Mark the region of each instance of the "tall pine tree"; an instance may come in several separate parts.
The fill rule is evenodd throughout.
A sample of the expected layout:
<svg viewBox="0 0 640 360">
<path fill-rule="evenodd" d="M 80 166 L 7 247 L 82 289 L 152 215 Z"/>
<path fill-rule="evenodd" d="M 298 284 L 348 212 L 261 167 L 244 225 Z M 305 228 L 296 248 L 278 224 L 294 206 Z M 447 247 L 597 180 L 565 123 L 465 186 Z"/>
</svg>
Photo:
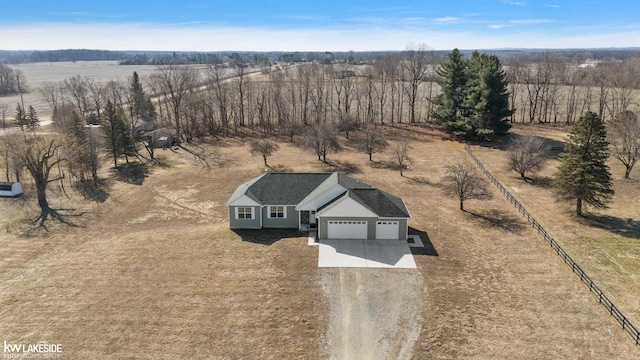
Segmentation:
<svg viewBox="0 0 640 360">
<path fill-rule="evenodd" d="M 24 131 L 24 127 L 27 126 L 28 122 L 27 116 L 23 107 L 18 102 L 16 109 L 16 113 L 15 120 L 16 124 L 20 126 L 22 131 Z"/>
<path fill-rule="evenodd" d="M 500 61 L 496 55 L 480 54 L 476 51 L 468 61 L 467 72 L 467 81 L 465 89 L 465 99 L 462 104 L 465 114 L 466 122 L 471 125 L 473 135 L 480 137 L 495 134 L 505 134 L 510 127 L 507 118 L 514 112 L 509 108 L 508 91 L 508 83 Z"/>
<path fill-rule="evenodd" d="M 40 126 L 39 118 L 36 111 L 33 107 L 34 106 L 30 105 L 27 112 L 26 119 L 27 127 L 35 130 L 36 127 Z"/>
<path fill-rule="evenodd" d="M 441 89 L 441 93 L 434 99 L 434 103 L 435 107 L 432 116 L 436 123 L 440 124 L 444 130 L 450 133 L 458 135 L 465 135 L 469 130 L 469 128 L 462 119 L 462 106 L 465 96 L 465 88 L 467 80 L 466 62 L 457 48 L 449 54 L 448 61 L 440 65 L 436 71 L 437 77 L 437 82 Z"/>
<path fill-rule="evenodd" d="M 131 140 L 130 133 L 126 124 L 124 111 L 120 108 L 118 108 L 109 100 L 102 115 L 102 128 L 106 143 L 113 158 L 115 168 L 118 168 L 117 160 L 120 156 L 128 153 Z"/>
<path fill-rule="evenodd" d="M 155 109 L 151 99 L 147 96 L 139 79 L 137 72 L 133 72 L 130 82 L 130 109 L 130 116 L 132 121 L 132 125 L 134 128 L 143 124 L 146 126 L 148 122 L 153 122 L 156 117 Z M 142 121 L 142 124 L 138 123 Z"/>
<path fill-rule="evenodd" d="M 609 153 L 604 123 L 596 113 L 588 112 L 579 119 L 574 126 L 565 147 L 565 151 L 561 155 L 561 164 L 558 169 L 555 182 L 560 199 L 570 201 L 576 201 L 576 215 L 583 216 L 583 202 L 597 208 L 606 208 L 609 201 L 614 194 L 610 171 L 606 163 Z"/>
<path fill-rule="evenodd" d="M 449 55 L 448 61 L 440 65 L 437 71 L 438 79 L 437 81 L 441 88 L 441 92 L 434 100 L 435 107 L 432 115 L 436 122 L 442 126 L 443 130 L 456 136 L 473 137 L 482 137 L 493 134 L 503 134 L 508 131 L 509 125 L 506 119 L 514 111 L 509 108 L 508 97 L 508 84 L 505 73 L 499 60 L 496 56 L 476 53 L 475 51 L 469 60 L 464 60 L 458 49 L 454 49 Z"/>
</svg>

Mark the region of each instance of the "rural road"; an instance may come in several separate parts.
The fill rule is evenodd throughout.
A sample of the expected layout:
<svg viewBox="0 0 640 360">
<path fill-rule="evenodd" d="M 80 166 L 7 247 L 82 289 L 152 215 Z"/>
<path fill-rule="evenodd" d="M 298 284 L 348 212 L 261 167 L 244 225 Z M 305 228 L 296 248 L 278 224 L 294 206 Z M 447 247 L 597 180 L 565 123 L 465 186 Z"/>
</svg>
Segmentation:
<svg viewBox="0 0 640 360">
<path fill-rule="evenodd" d="M 6 128 L 0 128 L 0 136 L 10 134 L 20 133 L 21 131 L 20 127 L 8 127 Z M 43 126 L 50 125 L 54 122 L 49 118 L 41 118 L 40 121 L 40 126 Z M 50 132 L 36 132 L 37 134 L 42 135 L 50 134 Z M 30 132 L 33 130 L 27 130 Z"/>
<path fill-rule="evenodd" d="M 422 324 L 421 305 L 423 297 L 423 283 L 421 275 L 415 270 L 356 268 L 325 269 L 321 274 L 321 286 L 329 301 L 329 327 L 324 346 L 323 353 L 331 359 L 411 359 L 413 346 L 419 336 Z"/>
</svg>

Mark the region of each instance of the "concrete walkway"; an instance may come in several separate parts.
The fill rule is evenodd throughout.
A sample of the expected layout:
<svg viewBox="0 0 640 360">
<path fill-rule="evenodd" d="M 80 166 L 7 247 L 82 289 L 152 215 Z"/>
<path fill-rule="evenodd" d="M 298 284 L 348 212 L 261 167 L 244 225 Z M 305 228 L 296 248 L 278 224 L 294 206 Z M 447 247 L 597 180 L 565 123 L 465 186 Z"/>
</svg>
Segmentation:
<svg viewBox="0 0 640 360">
<path fill-rule="evenodd" d="M 318 267 L 348 267 L 355 268 L 359 267 L 372 268 L 408 268 L 413 269 L 417 267 L 407 242 L 396 240 L 322 240 L 318 243 L 313 243 L 319 247 Z"/>
</svg>

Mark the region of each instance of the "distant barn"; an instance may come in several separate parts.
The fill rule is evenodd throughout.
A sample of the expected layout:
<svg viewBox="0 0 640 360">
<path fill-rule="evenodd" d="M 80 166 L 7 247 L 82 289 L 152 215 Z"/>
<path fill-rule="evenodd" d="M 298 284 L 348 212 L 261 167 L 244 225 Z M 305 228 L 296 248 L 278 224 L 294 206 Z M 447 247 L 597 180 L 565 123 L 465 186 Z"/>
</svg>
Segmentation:
<svg viewBox="0 0 640 360">
<path fill-rule="evenodd" d="M 19 195 L 22 194 L 23 190 L 21 184 L 18 182 L 0 182 L 0 197 L 14 197 Z"/>
</svg>

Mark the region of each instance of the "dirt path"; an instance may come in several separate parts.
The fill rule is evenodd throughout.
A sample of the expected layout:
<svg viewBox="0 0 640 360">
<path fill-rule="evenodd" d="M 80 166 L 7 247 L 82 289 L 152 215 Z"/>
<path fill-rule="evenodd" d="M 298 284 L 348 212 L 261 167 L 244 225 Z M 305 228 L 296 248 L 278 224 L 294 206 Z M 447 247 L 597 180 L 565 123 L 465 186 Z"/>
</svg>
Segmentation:
<svg viewBox="0 0 640 360">
<path fill-rule="evenodd" d="M 421 307 L 424 297 L 422 275 L 416 270 L 341 268 L 339 269 L 326 269 L 321 276 L 322 288 L 329 301 L 330 313 L 328 333 L 325 341 L 324 354 L 331 359 L 411 359 L 413 346 L 419 335 L 422 324 Z"/>
</svg>

